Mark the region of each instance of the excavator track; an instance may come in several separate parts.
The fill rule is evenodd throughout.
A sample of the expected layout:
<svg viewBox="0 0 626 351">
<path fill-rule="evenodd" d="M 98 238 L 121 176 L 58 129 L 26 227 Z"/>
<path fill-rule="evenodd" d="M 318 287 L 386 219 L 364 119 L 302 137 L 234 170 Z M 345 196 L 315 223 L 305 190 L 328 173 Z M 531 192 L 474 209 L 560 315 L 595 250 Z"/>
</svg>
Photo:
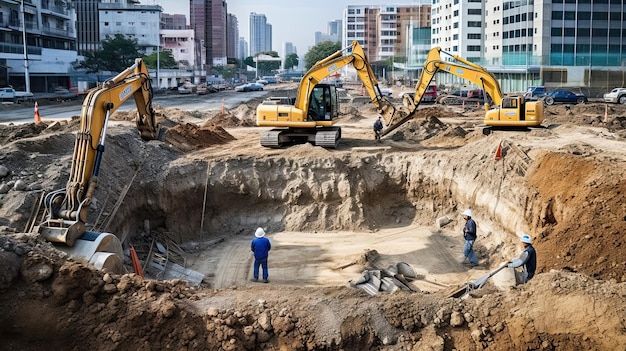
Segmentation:
<svg viewBox="0 0 626 351">
<path fill-rule="evenodd" d="M 339 143 L 341 139 L 341 131 L 340 127 L 328 127 L 326 128 L 319 128 L 315 135 L 315 146 L 321 146 L 327 148 L 336 148 Z"/>
<path fill-rule="evenodd" d="M 328 148 L 336 148 L 341 139 L 341 127 L 319 127 L 321 128 L 309 129 L 298 129 L 294 128 L 282 129 L 272 129 L 268 131 L 261 132 L 260 137 L 260 144 L 265 147 L 274 148 L 278 148 L 287 145 L 309 142 L 317 146 Z"/>
</svg>

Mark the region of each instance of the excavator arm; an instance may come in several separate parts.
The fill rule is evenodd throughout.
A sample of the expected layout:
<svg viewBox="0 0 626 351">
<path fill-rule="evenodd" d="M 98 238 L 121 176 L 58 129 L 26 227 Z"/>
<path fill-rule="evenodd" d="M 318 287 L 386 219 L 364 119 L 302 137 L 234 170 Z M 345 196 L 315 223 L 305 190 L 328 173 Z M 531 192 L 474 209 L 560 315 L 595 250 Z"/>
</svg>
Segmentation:
<svg viewBox="0 0 626 351">
<path fill-rule="evenodd" d="M 501 105 L 503 96 L 499 85 L 495 76 L 484 68 L 458 56 L 445 53 L 460 63 L 442 60 L 441 55 L 442 50 L 439 46 L 431 50 L 427 57 L 422 74 L 416 86 L 415 94 L 412 100 L 412 106 L 418 105 L 427 89 L 435 74 L 439 71 L 444 71 L 477 84 L 488 94 L 494 105 Z"/>
<path fill-rule="evenodd" d="M 390 124 L 397 110 L 382 94 L 379 87 L 379 84 L 363 49 L 357 41 L 353 41 L 351 47 L 340 50 L 326 58 L 316 63 L 305 75 L 302 80 L 296 97 L 295 106 L 300 108 L 305 111 L 308 110 L 308 104 L 310 100 L 310 95 L 316 85 L 325 78 L 347 65 L 351 65 L 356 71 L 373 103 L 380 114 L 384 116 L 386 121 Z"/>
<path fill-rule="evenodd" d="M 152 91 L 150 78 L 146 67 L 142 60 L 138 58 L 133 65 L 88 93 L 82 105 L 80 128 L 76 136 L 70 175 L 66 188 L 54 191 L 47 195 L 44 202 L 48 216 L 45 222 L 38 226 L 38 232 L 49 241 L 63 243 L 70 247 L 74 246 L 76 240 L 84 234 L 88 211 L 98 184 L 98 174 L 104 150 L 107 127 L 111 114 L 129 98 L 134 97 L 138 111 L 136 122 L 141 138 L 145 140 L 157 139 L 159 132 L 152 104 Z"/>
</svg>

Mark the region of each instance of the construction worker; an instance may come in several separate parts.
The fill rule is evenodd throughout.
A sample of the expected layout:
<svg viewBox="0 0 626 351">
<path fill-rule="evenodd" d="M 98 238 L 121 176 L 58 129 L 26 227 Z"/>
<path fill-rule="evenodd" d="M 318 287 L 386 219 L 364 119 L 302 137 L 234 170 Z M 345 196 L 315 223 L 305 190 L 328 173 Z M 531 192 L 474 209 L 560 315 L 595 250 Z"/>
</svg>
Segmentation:
<svg viewBox="0 0 626 351">
<path fill-rule="evenodd" d="M 470 209 L 466 209 L 462 214 L 466 222 L 463 229 L 463 233 L 465 241 L 464 252 L 464 259 L 462 263 L 470 265 L 474 267 L 479 265 L 477 257 L 473 249 L 473 244 L 477 238 L 476 225 L 475 221 L 470 217 L 472 217 L 472 213 Z"/>
<path fill-rule="evenodd" d="M 263 283 L 269 283 L 268 276 L 268 255 L 271 248 L 271 244 L 269 239 L 265 237 L 265 230 L 260 227 L 256 229 L 255 236 L 251 243 L 251 250 L 254 254 L 253 278 L 250 280 L 257 283 L 259 276 L 259 267 L 261 266 L 263 271 L 262 275 L 263 279 Z"/>
<path fill-rule="evenodd" d="M 379 141 L 380 141 L 381 135 L 380 135 L 383 129 L 382 117 L 380 115 L 377 120 L 375 122 L 373 127 L 375 135 L 375 139 Z"/>
<path fill-rule="evenodd" d="M 520 256 L 516 258 L 509 262 L 507 266 L 510 268 L 514 268 L 522 267 L 521 270 L 515 270 L 516 284 L 524 284 L 528 282 L 534 276 L 536 268 L 536 252 L 532 244 L 532 240 L 530 236 L 522 232 L 520 240 L 524 246 L 524 250 Z"/>
</svg>

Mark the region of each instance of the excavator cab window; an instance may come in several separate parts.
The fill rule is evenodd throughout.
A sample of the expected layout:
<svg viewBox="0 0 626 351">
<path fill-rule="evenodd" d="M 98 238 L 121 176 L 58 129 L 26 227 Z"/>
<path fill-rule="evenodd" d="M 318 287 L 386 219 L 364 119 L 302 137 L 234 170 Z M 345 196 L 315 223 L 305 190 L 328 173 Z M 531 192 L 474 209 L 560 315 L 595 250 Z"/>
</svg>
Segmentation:
<svg viewBox="0 0 626 351">
<path fill-rule="evenodd" d="M 338 103 L 336 91 L 336 87 L 328 84 L 317 84 L 314 88 L 311 95 L 311 100 L 309 106 L 309 118 L 318 121 L 329 121 L 338 116 Z"/>
</svg>

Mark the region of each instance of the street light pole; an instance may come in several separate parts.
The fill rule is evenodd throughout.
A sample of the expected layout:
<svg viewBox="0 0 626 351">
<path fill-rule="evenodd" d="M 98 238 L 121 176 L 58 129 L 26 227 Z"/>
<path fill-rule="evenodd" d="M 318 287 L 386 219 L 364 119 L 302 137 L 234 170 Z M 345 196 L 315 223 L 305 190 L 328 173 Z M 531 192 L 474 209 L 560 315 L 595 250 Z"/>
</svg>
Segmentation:
<svg viewBox="0 0 626 351">
<path fill-rule="evenodd" d="M 21 13 L 23 41 L 24 60 L 25 78 L 25 92 L 31 92 L 30 87 L 29 66 L 27 48 L 26 35 L 25 12 L 24 4 L 24 0 L 21 0 Z"/>
</svg>

